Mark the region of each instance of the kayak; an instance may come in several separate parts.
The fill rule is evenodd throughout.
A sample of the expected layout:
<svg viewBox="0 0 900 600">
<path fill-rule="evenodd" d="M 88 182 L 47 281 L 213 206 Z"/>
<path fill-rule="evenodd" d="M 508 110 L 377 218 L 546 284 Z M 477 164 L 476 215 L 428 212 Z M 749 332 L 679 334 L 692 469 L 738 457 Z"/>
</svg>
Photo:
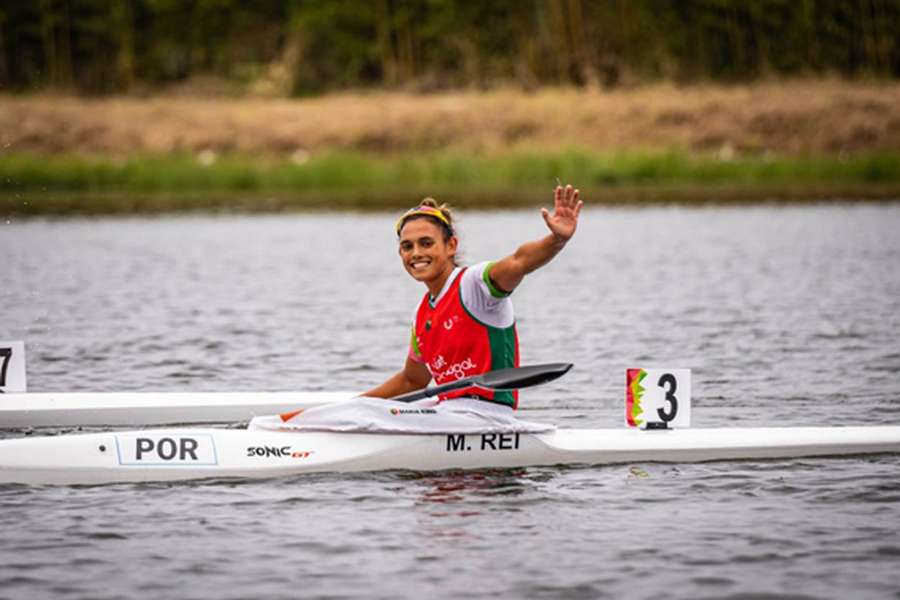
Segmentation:
<svg viewBox="0 0 900 600">
<path fill-rule="evenodd" d="M 347 401 L 359 396 L 359 392 L 336 391 L 328 392 L 170 393 L 139 392 L 135 393 L 0 393 L 0 429 L 71 426 L 147 426 L 154 425 L 232 423 L 249 420 L 257 416 L 277 414 Z M 486 389 L 517 389 L 551 381 L 568 372 L 572 365 L 568 363 L 546 364 L 498 370 L 409 393 L 394 399 L 404 403 L 479 384 Z"/>
<path fill-rule="evenodd" d="M 860 426 L 852 427 L 714 428 L 644 430 L 636 429 L 560 429 L 548 433 L 408 434 L 268 431 L 248 429 L 159 429 L 0 440 L 0 483 L 33 484 L 105 484 L 135 482 L 181 481 L 212 478 L 259 479 L 314 473 L 339 473 L 396 470 L 428 471 L 566 465 L 600 465 L 640 462 L 686 463 L 731 460 L 785 459 L 900 452 L 900 426 Z"/>
<path fill-rule="evenodd" d="M 221 479 L 258 479 L 316 473 L 339 473 L 396 470 L 429 471 L 567 465 L 598 465 L 637 462 L 685 463 L 724 460 L 782 459 L 900 452 L 900 426 L 719 428 L 689 428 L 690 372 L 683 369 L 629 369 L 627 378 L 626 429 L 564 429 L 545 431 L 545 426 L 520 428 L 503 426 L 500 431 L 469 433 L 426 427 L 407 432 L 389 426 L 372 430 L 369 416 L 356 423 L 363 428 L 350 432 L 301 429 L 299 424 L 317 422 L 300 408 L 349 400 L 354 394 L 278 394 L 291 410 L 274 418 L 255 419 L 247 429 L 168 429 L 120 431 L 0 440 L 0 484 L 100 484 Z M 272 394 L 117 394 L 128 407 L 120 414 L 110 409 L 113 404 L 100 401 L 103 418 L 90 416 L 91 405 L 99 400 L 87 393 L 79 404 L 87 411 L 79 418 L 113 426 L 114 419 L 135 420 L 135 401 L 144 402 L 145 414 L 170 420 L 186 420 L 204 414 L 222 420 L 239 420 L 284 409 L 261 401 Z M 551 381 L 571 370 L 571 363 L 553 363 L 492 371 L 394 397 L 384 410 L 392 415 L 438 415 L 438 410 L 413 403 L 458 389 L 474 386 L 489 390 L 519 389 Z M 33 404 L 29 425 L 37 423 L 38 404 Z M 338 412 L 342 419 L 352 417 L 359 407 Z M 301 422 L 291 424 L 299 414 Z"/>
<path fill-rule="evenodd" d="M 12 393 L 0 394 L 0 428 L 100 426 L 157 426 L 179 424 L 195 424 L 230 423 L 249 420 L 254 417 L 338 402 L 358 396 L 358 392 L 337 391 L 333 392 L 293 392 L 161 393 L 145 392 L 123 393 Z"/>
</svg>

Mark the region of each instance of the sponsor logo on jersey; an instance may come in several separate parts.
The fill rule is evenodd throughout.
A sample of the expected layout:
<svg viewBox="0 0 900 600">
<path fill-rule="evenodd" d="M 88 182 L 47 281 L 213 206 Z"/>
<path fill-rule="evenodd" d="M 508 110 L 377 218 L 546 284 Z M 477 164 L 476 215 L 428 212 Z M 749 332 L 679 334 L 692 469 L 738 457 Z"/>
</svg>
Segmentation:
<svg viewBox="0 0 900 600">
<path fill-rule="evenodd" d="M 462 361 L 453 364 L 442 370 L 438 370 L 442 368 L 437 364 L 439 360 L 443 363 L 443 357 L 440 355 L 433 366 L 432 372 L 435 380 L 439 383 L 452 379 L 462 379 L 479 367 L 470 357 Z"/>
</svg>

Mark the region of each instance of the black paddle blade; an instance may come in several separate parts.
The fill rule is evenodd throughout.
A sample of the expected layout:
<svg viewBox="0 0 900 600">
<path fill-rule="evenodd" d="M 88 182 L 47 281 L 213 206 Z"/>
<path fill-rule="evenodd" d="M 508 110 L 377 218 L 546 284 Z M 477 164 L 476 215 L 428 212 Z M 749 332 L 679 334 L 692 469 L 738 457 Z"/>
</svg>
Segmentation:
<svg viewBox="0 0 900 600">
<path fill-rule="evenodd" d="M 507 391 L 539 385 L 556 379 L 564 375 L 573 367 L 573 363 L 549 363 L 524 367 L 500 369 L 474 377 L 474 385 L 490 390 Z"/>
<path fill-rule="evenodd" d="M 488 390 L 505 391 L 514 390 L 534 386 L 554 380 L 562 376 L 572 368 L 573 364 L 569 363 L 550 363 L 547 364 L 501 369 L 413 392 L 392 398 L 391 400 L 402 402 L 409 402 L 473 386 Z"/>
</svg>

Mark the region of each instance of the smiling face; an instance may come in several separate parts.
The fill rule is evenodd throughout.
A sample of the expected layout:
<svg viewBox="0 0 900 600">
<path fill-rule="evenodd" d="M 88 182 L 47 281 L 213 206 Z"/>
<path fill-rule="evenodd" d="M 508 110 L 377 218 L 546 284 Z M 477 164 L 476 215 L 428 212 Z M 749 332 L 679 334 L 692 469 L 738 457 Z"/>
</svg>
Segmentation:
<svg viewBox="0 0 900 600">
<path fill-rule="evenodd" d="M 413 278 L 426 284 L 433 296 L 437 294 L 455 267 L 454 259 L 457 249 L 457 240 L 455 236 L 445 240 L 443 229 L 429 218 L 415 218 L 407 221 L 400 230 L 399 251 L 404 267 Z"/>
</svg>

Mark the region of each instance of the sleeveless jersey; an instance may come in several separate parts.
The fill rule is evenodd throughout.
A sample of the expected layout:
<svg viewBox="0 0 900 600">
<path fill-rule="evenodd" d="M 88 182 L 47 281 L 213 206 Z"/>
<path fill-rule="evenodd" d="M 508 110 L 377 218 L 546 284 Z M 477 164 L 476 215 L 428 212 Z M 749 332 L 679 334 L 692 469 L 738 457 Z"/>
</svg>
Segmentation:
<svg viewBox="0 0 900 600">
<path fill-rule="evenodd" d="M 434 305 L 427 291 L 420 304 L 415 317 L 412 343 L 421 361 L 425 364 L 437 385 L 498 369 L 519 366 L 518 342 L 515 324 L 505 328 L 494 327 L 476 318 L 464 304 L 459 286 L 466 269 L 462 269 L 456 275 L 449 288 Z M 446 399 L 464 396 L 475 396 L 516 407 L 518 398 L 517 392 L 493 392 L 473 387 L 448 393 L 439 398 Z"/>
</svg>

